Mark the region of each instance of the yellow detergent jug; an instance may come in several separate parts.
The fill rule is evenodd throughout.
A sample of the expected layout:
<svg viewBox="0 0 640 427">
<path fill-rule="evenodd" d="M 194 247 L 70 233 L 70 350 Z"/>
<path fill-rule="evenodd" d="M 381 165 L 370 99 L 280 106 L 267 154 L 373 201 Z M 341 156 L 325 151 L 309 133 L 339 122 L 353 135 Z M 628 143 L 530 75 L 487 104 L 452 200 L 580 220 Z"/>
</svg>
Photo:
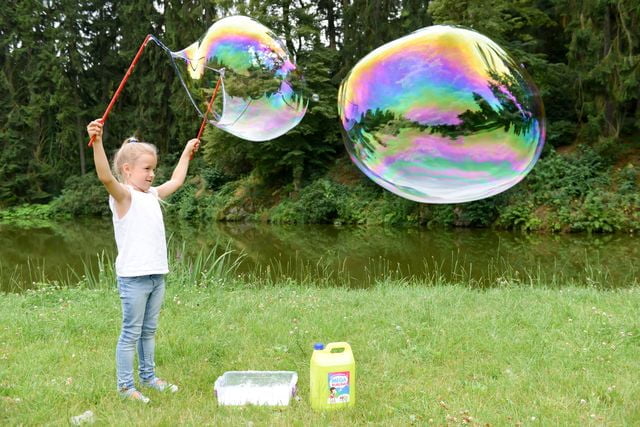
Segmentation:
<svg viewBox="0 0 640 427">
<path fill-rule="evenodd" d="M 345 342 L 329 343 L 326 347 L 320 343 L 315 344 L 310 365 L 310 400 L 312 408 L 317 410 L 324 409 L 336 409 L 354 405 L 356 396 L 355 381 L 356 381 L 355 362 L 350 345 Z"/>
</svg>

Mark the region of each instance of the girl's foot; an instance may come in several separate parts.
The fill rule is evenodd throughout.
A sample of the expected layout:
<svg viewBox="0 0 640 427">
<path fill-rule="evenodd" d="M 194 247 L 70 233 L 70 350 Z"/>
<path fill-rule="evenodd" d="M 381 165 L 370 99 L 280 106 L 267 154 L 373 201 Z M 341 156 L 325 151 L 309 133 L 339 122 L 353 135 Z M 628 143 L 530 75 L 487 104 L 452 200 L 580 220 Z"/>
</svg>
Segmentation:
<svg viewBox="0 0 640 427">
<path fill-rule="evenodd" d="M 159 378 L 156 377 L 149 381 L 143 381 L 141 382 L 144 387 L 149 387 L 161 392 L 170 391 L 168 392 L 174 393 L 178 391 L 178 386 L 177 386 Z"/>
<path fill-rule="evenodd" d="M 134 400 L 139 401 L 146 404 L 150 402 L 150 399 L 145 396 L 140 392 L 134 388 L 124 388 L 119 390 L 119 393 L 122 398 L 129 400 Z"/>
</svg>

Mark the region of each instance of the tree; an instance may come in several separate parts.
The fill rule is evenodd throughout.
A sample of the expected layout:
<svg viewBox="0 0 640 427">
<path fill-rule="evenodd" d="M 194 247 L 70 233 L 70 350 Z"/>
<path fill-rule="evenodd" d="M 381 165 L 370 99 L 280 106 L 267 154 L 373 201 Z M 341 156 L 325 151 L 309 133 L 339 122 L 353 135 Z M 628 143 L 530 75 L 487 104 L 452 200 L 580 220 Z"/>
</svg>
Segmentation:
<svg viewBox="0 0 640 427">
<path fill-rule="evenodd" d="M 571 0 L 558 0 L 556 6 L 563 19 L 564 29 L 570 36 L 568 55 L 569 65 L 576 70 L 577 76 L 575 81 L 578 98 L 576 105 L 578 119 L 585 124 L 584 134 L 592 139 L 596 139 L 600 136 L 617 138 L 623 133 L 630 133 L 640 131 L 639 112 L 640 94 L 640 36 L 638 31 L 640 20 L 640 3 L 631 0 L 591 1 Z"/>
<path fill-rule="evenodd" d="M 7 38 L 4 44 L 3 73 L 2 83 L 8 96 L 6 103 L 10 106 L 4 108 L 0 136 L 2 147 L 0 158 L 0 201 L 4 205 L 19 201 L 42 202 L 49 200 L 53 194 L 60 190 L 60 177 L 65 175 L 64 168 L 59 169 L 48 159 L 57 158 L 55 139 L 57 132 L 56 111 L 58 106 L 52 102 L 51 91 L 62 72 L 56 52 L 56 41 L 54 35 L 54 21 L 50 20 L 51 8 L 45 3 L 34 1 L 30 2 L 18 2 L 3 12 L 1 26 L 11 30 L 3 30 Z"/>
</svg>

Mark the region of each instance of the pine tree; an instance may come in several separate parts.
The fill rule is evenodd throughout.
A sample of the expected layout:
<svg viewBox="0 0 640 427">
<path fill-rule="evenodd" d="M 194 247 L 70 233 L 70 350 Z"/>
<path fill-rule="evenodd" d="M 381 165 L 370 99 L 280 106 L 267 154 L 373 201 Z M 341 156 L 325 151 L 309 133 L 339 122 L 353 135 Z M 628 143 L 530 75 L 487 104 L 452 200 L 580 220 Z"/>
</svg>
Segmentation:
<svg viewBox="0 0 640 427">
<path fill-rule="evenodd" d="M 578 98 L 576 105 L 579 120 L 584 123 L 583 134 L 592 139 L 600 137 L 618 138 L 622 133 L 637 133 L 640 128 L 640 118 L 640 34 L 638 30 L 640 21 L 640 3 L 632 0 L 592 1 L 570 0 L 559 0 L 555 3 L 563 18 L 564 28 L 570 35 L 568 58 L 569 64 L 578 73 L 575 81 Z"/>
</svg>

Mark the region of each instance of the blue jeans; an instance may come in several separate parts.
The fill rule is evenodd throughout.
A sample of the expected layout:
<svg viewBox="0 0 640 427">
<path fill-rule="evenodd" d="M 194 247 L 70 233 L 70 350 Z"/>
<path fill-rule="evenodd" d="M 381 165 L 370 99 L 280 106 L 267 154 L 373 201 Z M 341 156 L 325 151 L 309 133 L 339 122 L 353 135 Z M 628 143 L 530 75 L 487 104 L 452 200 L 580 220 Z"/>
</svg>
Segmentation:
<svg viewBox="0 0 640 427">
<path fill-rule="evenodd" d="M 136 345 L 138 350 L 139 368 L 139 376 L 142 381 L 147 381 L 153 379 L 155 375 L 154 368 L 155 334 L 157 327 L 160 309 L 164 298 L 165 286 L 163 275 L 149 275 L 134 277 L 118 277 L 118 288 L 122 305 L 122 330 L 116 348 L 117 389 L 134 388 L 133 369 Z"/>
</svg>

